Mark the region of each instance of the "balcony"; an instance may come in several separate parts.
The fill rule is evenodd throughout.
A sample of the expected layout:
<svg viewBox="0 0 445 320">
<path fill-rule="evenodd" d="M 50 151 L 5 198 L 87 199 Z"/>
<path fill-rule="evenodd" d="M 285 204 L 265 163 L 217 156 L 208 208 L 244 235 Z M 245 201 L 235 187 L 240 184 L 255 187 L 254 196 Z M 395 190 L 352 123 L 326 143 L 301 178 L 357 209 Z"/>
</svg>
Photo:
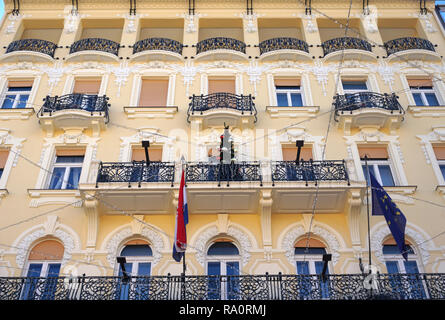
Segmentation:
<svg viewBox="0 0 445 320">
<path fill-rule="evenodd" d="M 209 38 L 201 41 L 197 43 L 196 48 L 196 53 L 195 60 L 247 60 L 246 51 L 246 44 L 242 41 L 233 38 L 219 37 Z"/>
<path fill-rule="evenodd" d="M 219 92 L 206 95 L 194 95 L 190 97 L 191 101 L 189 105 L 187 121 L 191 121 L 200 123 L 202 127 L 217 126 L 221 126 L 224 122 L 228 125 L 235 127 L 251 126 L 257 120 L 256 116 L 257 112 L 253 100 L 255 98 L 250 95 L 238 95 L 230 93 Z"/>
<path fill-rule="evenodd" d="M 317 196 L 317 212 L 324 213 L 337 213 L 342 212 L 347 199 L 347 190 L 350 184 L 347 168 L 344 160 L 334 160 L 314 161 L 285 161 L 273 162 L 271 165 L 271 173 L 273 200 L 272 213 L 284 213 L 307 212 L 312 211 L 315 198 Z"/>
<path fill-rule="evenodd" d="M 435 50 L 435 45 L 429 41 L 425 39 L 414 37 L 405 37 L 388 41 L 384 43 L 384 48 L 386 49 L 387 55 L 388 60 L 396 59 L 399 58 L 411 60 L 420 60 L 441 61 L 441 57 Z"/>
<path fill-rule="evenodd" d="M 370 43 L 365 40 L 357 38 L 349 37 L 341 37 L 337 38 L 331 39 L 322 43 L 321 47 L 322 47 L 324 55 L 323 59 L 333 61 L 342 59 L 342 57 L 345 59 L 355 59 L 359 58 L 365 60 L 377 60 L 376 55 L 372 51 L 372 47 Z"/>
<path fill-rule="evenodd" d="M 441 300 L 445 299 L 445 274 L 377 274 L 374 279 L 378 289 L 368 290 L 364 285 L 367 274 L 338 274 L 328 275 L 324 278 L 320 275 L 270 275 L 266 273 L 265 275 L 215 276 L 173 276 L 119 277 L 115 276 L 101 277 L 86 276 L 70 278 L 66 277 L 33 278 L 27 277 L 0 277 L 0 300 Z"/>
<path fill-rule="evenodd" d="M 261 168 L 259 162 L 243 162 L 227 164 L 211 163 L 187 163 L 185 180 L 187 185 L 189 209 L 193 214 L 205 214 L 222 212 L 243 214 L 244 213 L 253 214 L 257 212 L 259 199 L 259 189 L 262 185 L 262 179 Z M 224 185 L 231 188 L 222 188 Z"/>
<path fill-rule="evenodd" d="M 105 96 L 92 95 L 86 94 L 76 94 L 78 93 L 52 97 L 48 96 L 44 99 L 44 104 L 37 114 L 40 124 L 49 132 L 53 132 L 57 129 L 71 128 L 76 127 L 93 129 L 94 134 L 98 134 L 109 120 L 109 114 L 108 109 L 110 105 L 108 103 L 109 98 Z"/>
<path fill-rule="evenodd" d="M 182 54 L 183 44 L 175 40 L 164 38 L 148 38 L 136 42 L 133 46 L 133 54 L 131 58 L 134 61 L 142 61 L 146 59 L 153 60 L 171 60 L 175 61 L 182 60 Z"/>
<path fill-rule="evenodd" d="M 394 94 L 383 94 L 371 92 L 361 92 L 353 94 L 337 95 L 334 98 L 335 116 L 335 120 L 338 121 L 340 126 L 344 128 L 345 132 L 350 132 L 351 128 L 370 127 L 378 127 L 376 128 L 388 127 L 391 131 L 400 127 L 404 117 L 404 111 L 397 99 L 398 97 Z"/>
<path fill-rule="evenodd" d="M 5 54 L 1 59 L 2 61 L 7 62 L 23 61 L 40 62 L 52 62 L 54 57 L 55 50 L 57 49 L 57 45 L 49 41 L 37 39 L 24 39 L 11 42 L 7 48 Z"/>
<path fill-rule="evenodd" d="M 120 47 L 119 43 L 115 42 L 111 40 L 100 38 L 86 38 L 73 43 L 70 48 L 69 55 L 65 60 L 77 61 L 100 60 L 111 62 L 115 62 L 119 60 L 118 53 Z"/>
<path fill-rule="evenodd" d="M 310 60 L 312 59 L 309 53 L 308 45 L 305 41 L 294 38 L 285 37 L 276 38 L 270 39 L 260 42 L 259 46 L 260 52 L 260 60 L 266 61 L 267 60 L 293 60 L 297 59 L 304 60 Z"/>
<path fill-rule="evenodd" d="M 150 162 L 148 166 L 145 161 L 135 161 L 131 162 L 100 162 L 98 167 L 97 174 L 94 186 L 90 185 L 79 186 L 84 193 L 92 192 L 101 197 L 107 205 L 102 207 L 102 212 L 110 214 L 121 214 L 122 210 L 133 213 L 154 214 L 170 213 L 173 212 L 173 184 L 175 180 L 175 164 L 168 162 Z"/>
</svg>

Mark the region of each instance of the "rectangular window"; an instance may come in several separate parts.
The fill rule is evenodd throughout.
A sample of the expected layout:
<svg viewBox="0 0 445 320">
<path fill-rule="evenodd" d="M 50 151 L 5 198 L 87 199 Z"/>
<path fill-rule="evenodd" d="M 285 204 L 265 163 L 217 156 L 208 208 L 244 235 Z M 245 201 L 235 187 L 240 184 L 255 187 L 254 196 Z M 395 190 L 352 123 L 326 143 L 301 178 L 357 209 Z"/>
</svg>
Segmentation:
<svg viewBox="0 0 445 320">
<path fill-rule="evenodd" d="M 56 189 L 77 189 L 81 173 L 84 156 L 84 151 L 76 149 L 71 150 L 69 149 L 64 149 L 62 150 L 58 150 L 53 168 L 53 172 L 50 180 L 49 189 L 55 190 Z"/>
<path fill-rule="evenodd" d="M 1 177 L 4 169 L 9 155 L 9 151 L 7 150 L 0 150 L 0 179 Z"/>
<path fill-rule="evenodd" d="M 298 148 L 293 146 L 284 146 L 282 147 L 283 161 L 295 161 L 297 156 Z M 313 159 L 312 149 L 311 145 L 306 147 L 302 147 L 300 153 L 300 160 L 303 160 L 308 161 L 312 159 Z"/>
<path fill-rule="evenodd" d="M 275 88 L 277 100 L 277 106 L 281 106 L 285 107 L 290 106 L 304 106 L 303 100 L 303 96 L 300 79 L 275 79 Z"/>
<path fill-rule="evenodd" d="M 381 186 L 395 186 L 395 181 L 392 172 L 391 163 L 388 155 L 387 148 L 382 146 L 370 146 L 359 146 L 359 153 L 361 160 L 362 167 L 365 179 L 368 179 L 368 183 L 370 183 L 366 168 L 365 156 L 367 156 L 367 163 L 369 171 L 374 176 Z"/>
<path fill-rule="evenodd" d="M 29 98 L 33 83 L 33 81 L 9 81 L 6 91 L 2 98 L 2 109 L 25 108 L 27 104 Z"/>
<path fill-rule="evenodd" d="M 368 91 L 368 87 L 366 81 L 367 80 L 356 80 L 342 79 L 342 85 L 344 93 L 345 94 L 353 94 L 361 92 Z"/>
<path fill-rule="evenodd" d="M 437 98 L 435 90 L 433 86 L 433 83 L 431 79 L 408 79 L 408 81 L 413 98 L 417 106 L 436 106 L 440 105 L 440 104 Z"/>
<path fill-rule="evenodd" d="M 433 145 L 433 148 L 437 161 L 443 177 L 445 180 L 445 144 L 435 144 L 437 145 Z"/>
<path fill-rule="evenodd" d="M 209 79 L 208 82 L 208 94 L 219 93 L 219 92 L 223 93 L 227 93 L 236 94 L 236 83 L 234 79 Z"/>
<path fill-rule="evenodd" d="M 73 93 L 87 94 L 94 95 L 98 95 L 100 90 L 101 83 L 101 79 L 75 79 L 74 87 L 73 89 Z"/>
<path fill-rule="evenodd" d="M 167 79 L 142 79 L 141 89 L 139 99 L 139 103 L 138 105 L 142 107 L 147 106 L 156 107 L 163 106 L 167 106 L 167 100 L 169 80 Z"/>
</svg>

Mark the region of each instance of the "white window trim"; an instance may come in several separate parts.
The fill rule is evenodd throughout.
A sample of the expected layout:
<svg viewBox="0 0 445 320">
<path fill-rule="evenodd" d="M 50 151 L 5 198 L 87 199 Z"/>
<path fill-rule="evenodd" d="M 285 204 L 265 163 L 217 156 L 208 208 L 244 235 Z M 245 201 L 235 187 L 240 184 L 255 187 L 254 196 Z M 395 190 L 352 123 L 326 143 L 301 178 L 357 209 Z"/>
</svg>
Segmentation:
<svg viewBox="0 0 445 320">
<path fill-rule="evenodd" d="M 158 78 L 163 78 L 168 79 L 168 85 L 166 105 L 164 105 L 168 107 L 175 106 L 175 95 L 176 77 L 176 73 L 172 71 L 161 69 L 157 70 L 143 70 L 138 72 L 134 75 L 133 80 L 132 94 L 130 100 L 130 106 L 138 106 L 139 102 L 142 85 L 143 78 L 151 78 L 149 77 Z"/>
<path fill-rule="evenodd" d="M 8 179 L 13 167 L 15 167 L 19 158 L 23 144 L 22 144 L 27 138 L 18 138 L 11 135 L 9 129 L 0 128 L 0 146 L 3 148 L 8 150 L 9 152 L 7 160 L 3 169 L 3 172 L 0 178 L 0 189 L 6 189 Z"/>
<path fill-rule="evenodd" d="M 76 78 L 90 78 L 94 79 L 101 78 L 101 83 L 98 95 L 99 96 L 107 95 L 106 94 L 109 78 L 109 74 L 102 70 L 98 70 L 90 69 L 88 70 L 80 69 L 72 72 L 74 73 L 68 75 L 63 89 L 62 95 L 70 94 L 73 93 Z"/>
<path fill-rule="evenodd" d="M 394 182 L 394 186 L 398 186 L 399 184 L 397 178 L 394 174 L 394 170 L 391 159 L 387 159 L 385 160 L 369 160 L 367 161 L 368 165 L 368 167 L 373 167 L 375 175 L 375 177 L 378 183 L 382 186 L 383 186 L 382 180 L 381 177 L 380 170 L 377 169 L 378 165 L 388 165 L 390 169 L 392 177 Z M 362 162 L 362 166 L 365 165 L 365 161 L 363 159 Z"/>
<path fill-rule="evenodd" d="M 288 105 L 284 107 L 299 107 L 297 106 L 293 106 L 292 104 L 292 100 L 291 95 L 297 93 L 295 94 L 300 94 L 302 101 L 302 106 L 305 106 L 304 91 L 302 87 L 301 85 L 299 89 L 277 89 L 275 86 L 275 91 L 277 96 L 280 93 L 286 93 L 287 97 L 287 103 Z"/>
<path fill-rule="evenodd" d="M 5 88 L 4 92 L 1 95 L 1 99 L 0 97 L 1 102 L 1 106 L 3 105 L 8 94 L 9 95 L 15 95 L 15 97 L 11 108 L 8 109 L 18 109 L 18 105 L 20 104 L 22 95 L 28 95 L 28 100 L 29 98 L 29 96 L 32 90 L 32 86 L 31 89 L 28 91 L 14 91 L 10 92 L 9 90 L 9 86 L 7 85 Z M 28 105 L 28 102 L 26 102 L 25 109 Z"/>
<path fill-rule="evenodd" d="M 221 256 L 217 255 L 213 256 L 206 255 L 205 271 L 206 273 L 204 274 L 208 275 L 208 263 L 211 262 L 216 262 L 220 263 L 220 275 L 223 276 L 227 276 L 227 263 L 230 262 L 238 262 L 238 274 L 241 275 L 241 269 L 242 265 L 241 256 L 239 255 L 225 255 Z M 227 299 L 227 287 L 228 281 L 222 281 L 221 284 L 220 290 L 221 295 L 221 299 L 223 300 Z"/>
<path fill-rule="evenodd" d="M 322 257 L 324 256 L 321 254 L 309 254 L 305 255 L 294 255 L 295 259 L 295 267 L 296 273 L 298 276 L 298 271 L 297 262 L 307 261 L 309 266 L 309 274 L 312 275 L 316 275 L 317 273 L 316 274 L 315 262 L 323 262 Z M 327 271 L 331 270 L 330 262 L 328 262 L 328 266 Z"/>
<path fill-rule="evenodd" d="M 3 99 L 8 89 L 8 82 L 15 80 L 23 80 L 33 78 L 33 81 L 31 91 L 29 92 L 29 96 L 27 101 L 26 108 L 34 108 L 34 104 L 36 95 L 38 90 L 41 79 L 41 74 L 34 71 L 25 70 L 21 71 L 17 71 L 8 73 L 4 76 L 0 76 L 0 94 L 1 92 L 0 107 L 3 103 Z M 11 109 L 14 110 L 21 110 L 19 109 Z M 6 110 L 11 110 L 10 108 Z"/>
<path fill-rule="evenodd" d="M 82 168 L 83 166 L 83 161 L 81 164 L 80 162 L 74 163 L 76 162 L 68 163 L 57 163 L 57 155 L 55 155 L 53 162 L 52 168 L 51 172 L 53 172 L 55 168 L 65 168 L 64 176 L 63 176 L 62 180 L 62 184 L 60 189 L 51 189 L 52 190 L 66 190 L 68 185 L 69 175 L 72 168 Z M 50 189 L 50 187 L 51 181 L 53 176 L 48 174 L 47 189 Z M 85 161 L 85 156 L 84 159 Z M 80 183 L 80 178 L 79 181 Z"/>
<path fill-rule="evenodd" d="M 47 274 L 49 266 L 49 264 L 60 264 L 62 267 L 62 261 L 60 260 L 33 260 L 29 261 L 28 259 L 26 266 L 26 268 L 24 268 L 24 272 L 23 276 L 26 277 L 29 271 L 30 264 L 42 264 L 42 268 L 40 273 L 40 277 L 45 277 L 49 276 Z M 60 267 L 60 270 L 59 275 L 61 274 L 62 270 Z M 53 276 L 55 275 L 50 275 Z"/>
<path fill-rule="evenodd" d="M 418 89 L 410 88 L 410 91 L 413 96 L 413 100 L 414 98 L 414 93 L 420 94 L 420 96 L 424 106 L 430 106 L 428 101 L 426 97 L 426 93 L 434 93 L 436 97 L 437 100 L 439 100 L 437 96 L 437 92 L 434 86 L 430 89 Z"/>
<path fill-rule="evenodd" d="M 408 77 L 425 77 L 425 73 L 421 73 L 417 70 L 408 69 L 401 73 L 400 72 L 400 77 L 403 89 L 405 91 L 405 95 L 408 101 L 408 105 L 416 106 L 416 104 L 412 94 L 411 89 L 408 82 Z M 445 85 L 440 81 L 434 81 L 433 86 L 434 92 L 438 101 L 440 105 L 445 105 L 445 98 L 441 92 L 445 92 Z M 438 73 L 433 70 L 427 70 L 428 72 L 433 74 L 441 80 L 442 80 L 440 73 Z"/>
<path fill-rule="evenodd" d="M 406 274 L 406 271 L 404 263 L 405 260 L 401 254 L 395 255 L 386 254 L 382 254 L 383 258 L 385 262 L 389 261 L 393 261 L 397 262 L 399 271 L 399 273 L 404 274 Z M 408 261 L 415 261 L 416 263 L 420 274 L 421 272 L 421 265 L 419 260 L 417 254 L 411 255 L 413 254 L 408 254 Z M 386 263 L 385 266 L 386 268 Z"/>
<path fill-rule="evenodd" d="M 237 70 L 217 69 L 210 69 L 205 72 L 201 73 L 201 87 L 200 94 L 204 95 L 208 95 L 209 78 L 223 78 L 233 80 L 235 80 L 235 94 L 240 95 L 244 94 L 243 81 L 243 77 L 242 73 L 238 72 Z"/>
<path fill-rule="evenodd" d="M 380 93 L 380 90 L 376 76 L 374 73 L 370 73 L 369 70 L 362 68 L 346 68 L 341 70 L 340 79 L 338 78 L 338 74 L 334 74 L 334 83 L 338 84 L 337 89 L 336 87 L 337 94 L 341 95 L 345 94 L 343 89 L 342 82 L 342 78 L 357 78 L 358 82 L 360 80 L 366 79 L 367 92 L 371 92 Z M 364 92 L 361 90 L 357 90 L 357 92 Z"/>
<path fill-rule="evenodd" d="M 283 77 L 288 78 L 299 78 L 301 82 L 300 88 L 303 102 L 303 106 L 314 106 L 314 103 L 312 97 L 309 75 L 301 70 L 296 71 L 292 69 L 284 68 L 279 68 L 271 71 L 266 74 L 269 96 L 269 106 L 278 106 L 276 94 L 275 78 Z"/>
<path fill-rule="evenodd" d="M 445 126 L 434 126 L 432 131 L 428 134 L 424 135 L 418 135 L 416 136 L 420 141 L 422 149 L 426 158 L 426 162 L 432 166 L 435 175 L 437 179 L 438 185 L 443 186 L 445 185 L 445 180 L 443 176 L 439 166 L 439 162 L 436 157 L 433 147 L 433 143 L 442 143 L 445 139 Z"/>
<path fill-rule="evenodd" d="M 358 133 L 352 136 L 343 136 L 346 141 L 349 158 L 353 160 L 355 173 L 351 172 L 351 168 L 349 168 L 349 175 L 351 180 L 356 180 L 359 182 L 366 182 L 362 167 L 362 161 L 359 154 L 358 145 L 374 144 L 380 144 L 387 147 L 388 155 L 392 166 L 393 172 L 392 170 L 394 181 L 398 182 L 398 186 L 408 186 L 408 182 L 404 171 L 403 164 L 404 160 L 400 148 L 400 144 L 398 140 L 398 136 L 387 135 L 374 128 L 364 128 Z"/>
</svg>

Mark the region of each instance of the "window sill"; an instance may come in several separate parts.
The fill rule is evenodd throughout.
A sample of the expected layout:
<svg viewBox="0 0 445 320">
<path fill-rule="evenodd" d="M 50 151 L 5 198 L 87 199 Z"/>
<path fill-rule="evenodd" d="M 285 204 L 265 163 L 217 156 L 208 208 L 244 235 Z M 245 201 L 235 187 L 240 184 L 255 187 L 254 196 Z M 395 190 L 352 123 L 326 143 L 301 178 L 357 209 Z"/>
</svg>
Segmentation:
<svg viewBox="0 0 445 320">
<path fill-rule="evenodd" d="M 445 115 L 445 106 L 416 106 L 410 105 L 412 106 L 408 106 L 408 111 L 415 117 L 444 117 Z"/>
<path fill-rule="evenodd" d="M 443 196 L 445 196 L 445 185 L 438 185 L 435 190 L 441 194 Z"/>
<path fill-rule="evenodd" d="M 319 111 L 320 107 L 318 106 L 313 106 L 291 107 L 269 106 L 267 105 L 266 110 L 271 118 L 294 118 L 305 117 L 303 118 L 315 117 Z"/>
<path fill-rule="evenodd" d="M 0 189 L 0 200 L 8 195 L 9 193 L 7 189 Z"/>
<path fill-rule="evenodd" d="M 0 120 L 26 120 L 30 118 L 35 112 L 33 108 L 15 108 L 13 109 L 0 109 Z"/>
<path fill-rule="evenodd" d="M 144 118 L 153 119 L 158 118 L 169 119 L 173 118 L 178 111 L 178 106 L 163 106 L 155 107 L 157 106 L 152 107 L 136 106 L 130 106 L 128 107 L 124 107 L 124 111 L 129 119 L 140 118 Z"/>
<path fill-rule="evenodd" d="M 30 207 L 38 207 L 43 205 L 52 204 L 72 204 L 73 207 L 82 207 L 82 201 L 80 191 L 76 189 L 75 190 L 59 189 L 55 190 L 49 189 L 28 189 L 28 194 L 31 199 L 30 203 Z"/>
<path fill-rule="evenodd" d="M 414 200 L 408 196 L 415 193 L 417 189 L 417 186 L 410 185 L 412 186 L 401 186 L 383 187 L 385 190 L 395 202 L 398 202 L 408 204 L 414 204 Z"/>
</svg>

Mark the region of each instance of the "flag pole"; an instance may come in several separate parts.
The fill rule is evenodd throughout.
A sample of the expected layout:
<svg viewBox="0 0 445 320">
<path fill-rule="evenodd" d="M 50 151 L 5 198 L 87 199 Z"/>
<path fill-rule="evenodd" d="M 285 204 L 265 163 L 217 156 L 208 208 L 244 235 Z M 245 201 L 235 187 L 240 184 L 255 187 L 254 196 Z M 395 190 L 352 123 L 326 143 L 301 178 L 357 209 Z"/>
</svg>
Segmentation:
<svg viewBox="0 0 445 320">
<path fill-rule="evenodd" d="M 186 269 L 186 267 L 185 256 L 186 252 L 184 250 L 183 254 L 183 258 L 182 256 L 183 262 L 183 274 L 185 278 Z M 184 172 L 185 168 L 185 159 L 183 155 L 181 157 L 182 172 Z M 182 176 L 182 173 L 181 174 Z"/>
</svg>

